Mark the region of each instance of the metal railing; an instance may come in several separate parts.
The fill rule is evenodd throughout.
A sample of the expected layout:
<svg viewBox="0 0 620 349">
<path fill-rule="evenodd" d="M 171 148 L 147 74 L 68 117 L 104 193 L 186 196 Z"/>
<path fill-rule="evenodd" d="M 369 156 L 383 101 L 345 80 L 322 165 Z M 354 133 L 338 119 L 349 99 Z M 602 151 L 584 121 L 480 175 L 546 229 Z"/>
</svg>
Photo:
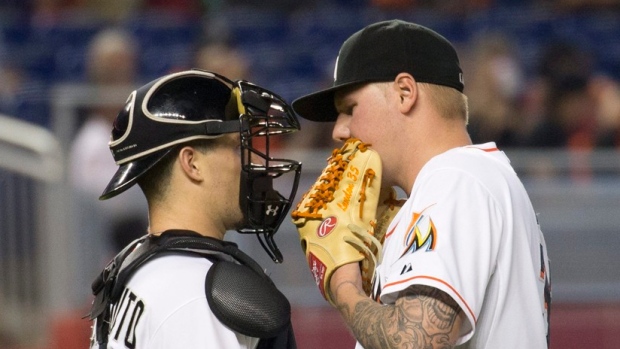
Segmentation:
<svg viewBox="0 0 620 349">
<path fill-rule="evenodd" d="M 59 283 L 67 282 L 68 264 L 59 263 L 61 256 L 71 259 L 65 242 L 70 232 L 58 230 L 57 219 L 57 185 L 62 182 L 64 171 L 64 157 L 59 143 L 51 132 L 38 126 L 32 125 L 5 115 L 0 115 L 0 330 L 13 336 L 22 341 L 37 340 L 45 329 L 46 315 L 55 307 L 59 308 L 69 305 L 62 300 L 66 297 L 60 293 Z"/>
</svg>

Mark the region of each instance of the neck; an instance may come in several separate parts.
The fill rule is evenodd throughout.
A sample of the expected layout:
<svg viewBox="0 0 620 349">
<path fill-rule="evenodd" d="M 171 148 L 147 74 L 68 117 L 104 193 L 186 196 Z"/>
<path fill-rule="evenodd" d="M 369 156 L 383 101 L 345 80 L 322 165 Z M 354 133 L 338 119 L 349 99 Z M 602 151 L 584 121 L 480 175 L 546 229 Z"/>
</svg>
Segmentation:
<svg viewBox="0 0 620 349">
<path fill-rule="evenodd" d="M 205 207 L 200 205 L 181 205 L 167 202 L 155 205 L 149 205 L 149 233 L 155 235 L 159 235 L 164 231 L 173 229 L 186 230 L 191 230 L 201 235 L 223 240 L 226 230 L 224 226 L 219 224 L 202 210 L 194 209 L 194 207 Z"/>
<path fill-rule="evenodd" d="M 426 163 L 436 156 L 452 149 L 473 144 L 462 121 L 458 121 L 441 119 L 434 119 L 434 123 L 426 128 L 430 132 L 410 132 L 407 142 L 414 145 L 412 153 L 409 157 L 408 161 L 403 164 L 405 168 L 398 172 L 404 175 L 398 180 L 399 184 L 409 197 L 411 190 L 419 173 Z"/>
</svg>

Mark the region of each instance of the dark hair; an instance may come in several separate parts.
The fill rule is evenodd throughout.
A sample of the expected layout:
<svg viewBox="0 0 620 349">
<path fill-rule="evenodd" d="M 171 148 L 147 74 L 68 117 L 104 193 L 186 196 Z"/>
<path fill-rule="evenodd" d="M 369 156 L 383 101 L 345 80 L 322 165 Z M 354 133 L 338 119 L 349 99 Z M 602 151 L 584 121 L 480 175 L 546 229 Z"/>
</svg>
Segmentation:
<svg viewBox="0 0 620 349">
<path fill-rule="evenodd" d="M 199 139 L 177 145 L 156 164 L 150 169 L 139 179 L 137 183 L 143 192 L 148 202 L 157 201 L 163 199 L 169 187 L 174 163 L 179 154 L 180 150 L 184 147 L 189 146 L 194 148 L 201 152 L 205 152 L 212 148 L 212 144 L 217 140 L 207 139 Z"/>
</svg>

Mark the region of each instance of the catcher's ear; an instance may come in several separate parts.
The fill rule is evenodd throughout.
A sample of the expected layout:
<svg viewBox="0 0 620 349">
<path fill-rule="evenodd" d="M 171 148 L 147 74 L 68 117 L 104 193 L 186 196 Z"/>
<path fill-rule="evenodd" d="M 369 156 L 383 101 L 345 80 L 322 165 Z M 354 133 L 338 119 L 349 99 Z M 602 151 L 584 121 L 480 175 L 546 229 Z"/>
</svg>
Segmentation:
<svg viewBox="0 0 620 349">
<path fill-rule="evenodd" d="M 178 156 L 179 158 L 180 165 L 185 175 L 192 179 L 192 180 L 199 181 L 203 179 L 200 170 L 200 165 L 198 161 L 198 157 L 200 154 L 197 150 L 188 146 L 181 149 Z"/>
<path fill-rule="evenodd" d="M 399 106 L 399 111 L 404 114 L 408 113 L 413 107 L 417 99 L 418 90 L 417 89 L 417 85 L 415 80 L 410 74 L 406 73 L 400 73 L 395 79 L 395 84 L 399 98 L 400 103 Z"/>
</svg>

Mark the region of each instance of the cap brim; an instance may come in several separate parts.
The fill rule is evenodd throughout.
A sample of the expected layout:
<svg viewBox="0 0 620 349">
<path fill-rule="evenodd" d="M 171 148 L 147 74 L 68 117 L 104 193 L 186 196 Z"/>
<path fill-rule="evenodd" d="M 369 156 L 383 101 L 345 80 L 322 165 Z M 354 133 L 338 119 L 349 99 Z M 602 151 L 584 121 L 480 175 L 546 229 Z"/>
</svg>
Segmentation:
<svg viewBox="0 0 620 349">
<path fill-rule="evenodd" d="M 174 147 L 170 147 L 153 153 L 140 158 L 134 161 L 121 165 L 112 178 L 98 200 L 105 200 L 113 197 L 127 190 L 133 186 L 142 175 L 143 175 L 169 153 Z"/>
<path fill-rule="evenodd" d="M 334 97 L 336 92 L 344 88 L 365 82 L 367 81 L 357 81 L 346 83 L 300 97 L 292 102 L 292 107 L 297 114 L 303 118 L 311 121 L 324 122 L 332 122 L 337 120 L 338 113 L 335 107 Z"/>
</svg>

